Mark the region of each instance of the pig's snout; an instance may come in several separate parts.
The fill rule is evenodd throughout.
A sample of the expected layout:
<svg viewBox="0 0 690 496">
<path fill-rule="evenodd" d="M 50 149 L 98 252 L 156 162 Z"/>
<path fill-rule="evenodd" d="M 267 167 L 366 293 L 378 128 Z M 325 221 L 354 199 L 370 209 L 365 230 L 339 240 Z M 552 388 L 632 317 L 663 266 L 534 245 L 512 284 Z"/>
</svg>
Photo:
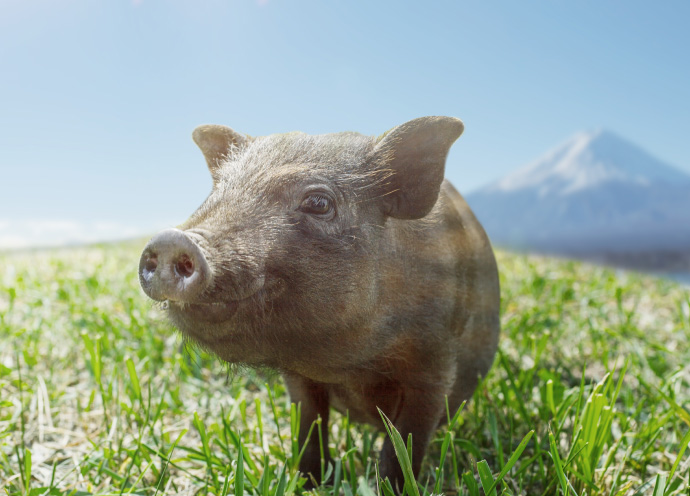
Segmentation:
<svg viewBox="0 0 690 496">
<path fill-rule="evenodd" d="M 147 295 L 153 299 L 160 301 L 169 300 L 183 302 L 192 302 L 210 283 L 210 272 L 208 264 L 202 252 L 194 241 L 182 231 L 177 229 L 166 229 L 153 237 L 144 248 L 139 265 L 139 277 L 141 286 Z"/>
</svg>

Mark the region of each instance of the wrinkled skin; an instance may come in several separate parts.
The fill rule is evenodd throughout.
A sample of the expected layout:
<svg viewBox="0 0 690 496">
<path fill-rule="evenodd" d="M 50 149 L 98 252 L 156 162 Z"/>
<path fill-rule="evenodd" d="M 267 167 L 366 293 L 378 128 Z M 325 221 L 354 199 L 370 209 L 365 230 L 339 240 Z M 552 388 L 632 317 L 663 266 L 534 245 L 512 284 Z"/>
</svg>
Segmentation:
<svg viewBox="0 0 690 496">
<path fill-rule="evenodd" d="M 327 426 L 330 406 L 350 414 L 351 419 L 383 427 L 377 407 L 383 411 L 405 438 L 413 435 L 413 469 L 416 475 L 434 430 L 445 418 L 445 396 L 452 412 L 473 393 L 479 377 L 486 375 L 495 355 L 499 329 L 499 289 L 496 263 L 487 237 L 462 197 L 443 177 L 447 151 L 464 129 L 459 119 L 427 116 L 404 124 L 377 138 L 348 133 L 314 136 L 297 133 L 250 138 L 222 126 L 200 126 L 193 135 L 204 154 L 214 181 L 212 192 L 199 209 L 178 229 L 197 251 L 170 269 L 171 284 L 163 276 L 164 255 L 182 234 L 172 231 L 151 242 L 142 256 L 142 287 L 155 299 L 168 301 L 168 314 L 177 329 L 227 362 L 270 367 L 282 372 L 293 402 L 301 403 L 300 443 L 304 443 L 312 422 L 320 416 Z M 381 474 L 401 488 L 403 479 L 391 442 L 386 439 L 380 457 Z M 319 436 L 313 432 L 299 468 L 317 480 L 321 470 Z M 192 273 L 195 286 L 183 284 Z M 328 443 L 328 429 L 322 428 L 322 439 Z"/>
</svg>

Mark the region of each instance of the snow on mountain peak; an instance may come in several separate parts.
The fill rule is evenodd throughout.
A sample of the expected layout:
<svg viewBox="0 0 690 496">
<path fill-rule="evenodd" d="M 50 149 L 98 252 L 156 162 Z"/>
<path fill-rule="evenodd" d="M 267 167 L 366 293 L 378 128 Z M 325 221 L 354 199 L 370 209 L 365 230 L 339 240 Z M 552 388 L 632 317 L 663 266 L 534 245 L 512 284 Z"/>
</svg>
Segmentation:
<svg viewBox="0 0 690 496">
<path fill-rule="evenodd" d="M 536 161 L 491 185 L 490 190 L 512 191 L 529 189 L 536 190 L 541 197 L 550 194 L 565 195 L 607 183 L 630 183 L 644 186 L 659 182 L 671 184 L 690 182 L 690 176 L 660 161 L 635 145 L 607 130 L 597 130 L 577 134 Z"/>
<path fill-rule="evenodd" d="M 526 250 L 572 255 L 605 256 L 612 254 L 655 253 L 655 260 L 664 260 L 667 254 L 690 254 L 690 176 L 662 162 L 611 132 L 599 130 L 576 135 L 535 162 L 491 185 L 466 196 L 469 203 L 494 244 Z"/>
</svg>

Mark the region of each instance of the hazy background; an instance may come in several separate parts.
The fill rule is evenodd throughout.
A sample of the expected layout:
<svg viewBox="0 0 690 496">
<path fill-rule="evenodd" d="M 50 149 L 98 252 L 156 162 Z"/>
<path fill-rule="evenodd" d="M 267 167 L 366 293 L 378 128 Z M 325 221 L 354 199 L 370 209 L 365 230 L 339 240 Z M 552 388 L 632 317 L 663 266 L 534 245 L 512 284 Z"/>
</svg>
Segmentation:
<svg viewBox="0 0 690 496">
<path fill-rule="evenodd" d="M 349 130 L 375 135 L 414 117 L 437 114 L 457 116 L 465 121 L 466 131 L 450 152 L 447 175 L 462 192 L 467 193 L 534 159 L 578 131 L 603 127 L 618 133 L 683 171 L 690 172 L 690 58 L 689 1 L 473 2 L 422 2 L 149 0 L 96 2 L 83 0 L 0 0 L 0 248 L 119 238 L 144 234 L 181 222 L 202 202 L 212 185 L 202 157 L 190 138 L 191 130 L 201 123 L 222 123 L 254 136 L 300 129 L 313 134 Z"/>
</svg>

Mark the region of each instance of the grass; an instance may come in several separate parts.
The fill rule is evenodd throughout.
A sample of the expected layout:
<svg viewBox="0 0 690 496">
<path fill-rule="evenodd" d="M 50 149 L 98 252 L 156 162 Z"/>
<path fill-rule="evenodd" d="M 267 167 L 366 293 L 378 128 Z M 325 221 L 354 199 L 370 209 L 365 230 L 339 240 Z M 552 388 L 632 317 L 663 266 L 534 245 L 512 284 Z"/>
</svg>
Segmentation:
<svg viewBox="0 0 690 496">
<path fill-rule="evenodd" d="M 136 272 L 140 243 L 0 255 L 0 491 L 13 494 L 218 494 L 285 496 L 301 493 L 305 480 L 297 470 L 301 449 L 297 442 L 299 409 L 290 404 L 280 377 L 252 371 L 235 372 L 215 359 L 184 345 L 139 289 Z M 501 346 L 492 371 L 462 412 L 448 412 L 451 428 L 438 430 L 417 481 L 407 472 L 405 490 L 410 496 L 419 494 L 638 495 L 690 494 L 688 444 L 690 440 L 690 291 L 671 282 L 569 262 L 499 253 L 503 301 Z M 337 462 L 322 468 L 334 484 L 317 489 L 320 494 L 392 496 L 391 486 L 377 479 L 375 456 L 383 437 L 369 427 L 351 424 L 346 417 L 333 414 L 329 447 Z M 410 444 L 391 429 L 403 468 Z"/>
</svg>

